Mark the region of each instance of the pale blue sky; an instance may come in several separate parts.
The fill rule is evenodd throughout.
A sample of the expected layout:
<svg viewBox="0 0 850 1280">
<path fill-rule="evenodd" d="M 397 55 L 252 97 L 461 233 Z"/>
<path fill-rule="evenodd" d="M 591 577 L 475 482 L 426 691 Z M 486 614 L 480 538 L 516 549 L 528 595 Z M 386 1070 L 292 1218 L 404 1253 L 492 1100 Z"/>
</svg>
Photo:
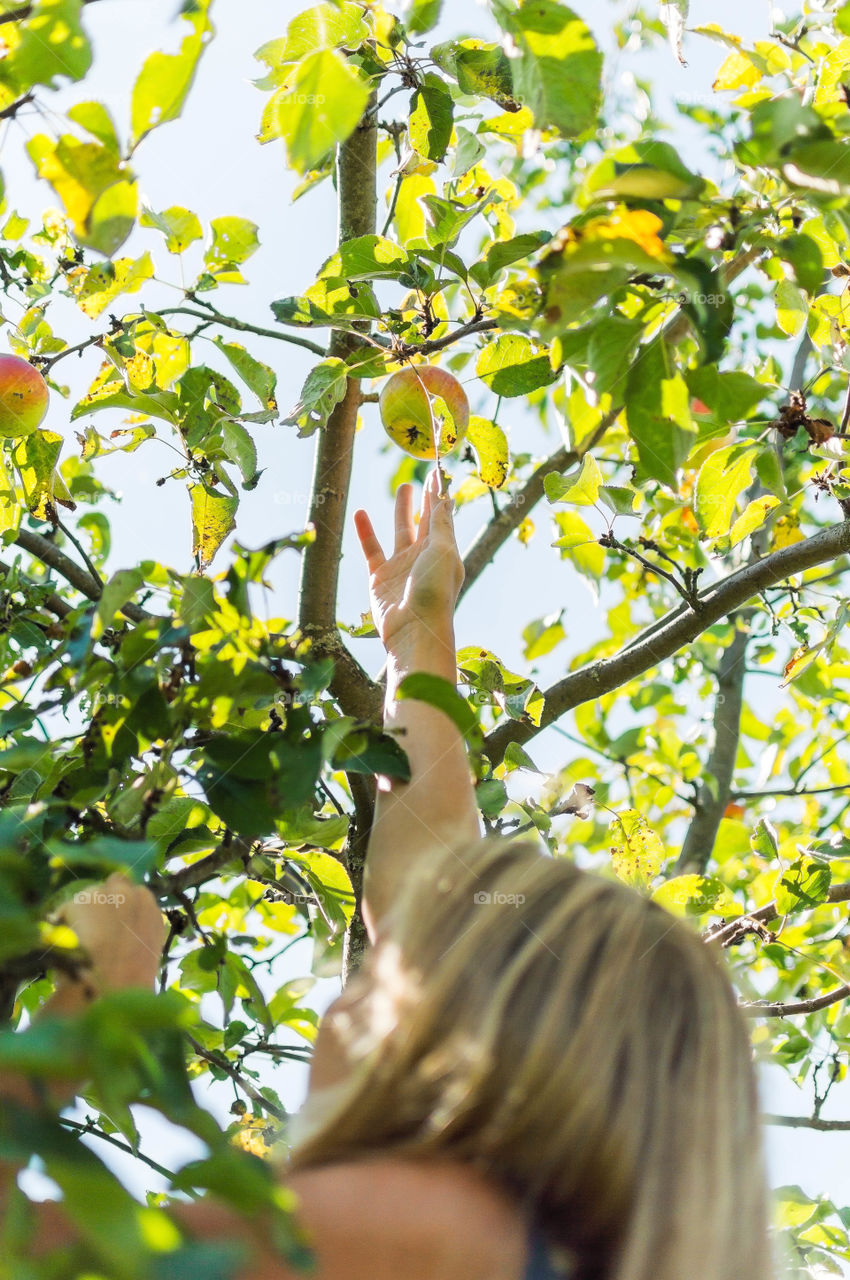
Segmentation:
<svg viewBox="0 0 850 1280">
<path fill-rule="evenodd" d="M 270 325 L 269 301 L 305 288 L 334 243 L 335 214 L 330 183 L 292 205 L 292 181 L 277 143 L 263 148 L 254 139 L 264 98 L 249 81 L 262 72 L 252 53 L 264 42 L 283 33 L 289 18 L 306 6 L 293 0 L 216 0 L 217 37 L 209 47 L 182 120 L 156 130 L 141 146 L 133 162 L 146 200 L 155 209 L 184 204 L 206 221 L 222 214 L 248 216 L 260 225 L 262 248 L 247 265 L 249 286 L 222 291 L 214 298 L 220 308 L 262 325 Z M 31 217 L 53 200 L 35 180 L 23 146 L 26 136 L 62 126 L 58 116 L 74 102 L 94 97 L 107 102 L 126 136 L 131 85 L 145 54 L 153 48 L 175 49 L 181 25 L 173 21 L 177 0 L 104 0 L 85 9 L 85 24 L 95 40 L 96 64 L 84 84 L 41 96 L 52 108 L 42 121 L 32 110 L 5 127 L 0 155 L 10 206 Z M 528 549 L 511 540 L 488 575 L 467 595 L 458 615 L 458 643 L 493 648 L 508 665 L 522 665 L 521 627 L 528 621 L 565 608 L 571 648 L 582 649 L 605 625 L 583 582 L 548 549 L 547 519 L 542 507 L 536 514 L 539 535 Z M 132 456 L 115 455 L 97 463 L 99 476 L 122 493 L 121 504 L 107 509 L 113 526 L 112 570 L 145 558 L 159 558 L 185 572 L 192 567 L 188 497 L 181 481 L 157 489 L 153 481 L 172 467 L 175 455 L 161 445 L 148 445 Z M 240 511 L 238 537 L 249 547 L 301 527 L 305 518 L 314 442 L 297 440 L 292 428 L 270 425 L 256 428 L 263 479 Z M 850 1203 L 846 1136 L 770 1130 L 768 1140 L 774 1181 L 795 1182 Z M 615 75 L 633 69 L 658 84 L 662 108 L 674 96 L 710 99 L 712 79 L 724 52 L 711 40 L 687 38 L 688 70 L 679 67 L 667 49 L 641 58 L 617 57 Z M 367 407 L 365 426 L 358 439 L 351 507 L 366 505 L 380 530 L 388 532 L 392 518 L 387 483 L 396 459 L 375 453 L 383 438 L 376 414 Z M 692 0 L 691 24 L 714 21 L 750 40 L 768 35 L 770 5 L 736 0 Z M 278 341 L 251 339 L 251 350 L 278 370 L 280 409 L 289 409 L 314 358 Z M 343 566 L 339 616 L 353 623 L 367 606 L 365 575 L 349 529 Z M 270 570 L 269 615 L 294 616 L 298 561 L 286 554 Z M 493 29 L 487 10 L 467 0 L 449 0 L 438 39 L 461 33 L 481 35 Z M 561 443 L 554 435 L 547 439 L 515 401 L 502 419 L 522 448 L 543 454 Z M 179 268 L 154 231 L 136 231 L 121 253 L 153 252 L 159 279 L 179 285 Z M 806 1113 L 810 1102 L 777 1071 L 766 1080 L 768 1109 Z M 55 330 L 74 343 L 95 329 L 71 303 L 58 302 L 49 312 Z M 91 351 L 56 366 L 77 399 L 97 372 L 98 354 Z M 178 1162 L 183 1146 L 159 1123 L 146 1129 L 148 1150 L 166 1163 Z M 554 770 L 568 762 L 564 741 L 550 733 L 537 739 L 531 752 L 541 767 Z M 279 1069 L 273 1081 L 289 1105 L 296 1105 L 304 1090 L 303 1068 Z M 576 4 L 604 40 L 617 4 L 586 1 Z M 47 425 L 66 434 L 68 453 L 76 449 L 67 403 L 54 396 Z M 477 507 L 459 512 L 459 538 L 465 546 L 487 514 Z M 676 135 L 686 161 L 698 170 L 705 161 L 688 129 L 679 126 Z M 381 665 L 377 642 L 361 641 L 357 655 L 374 672 Z M 562 671 L 562 649 L 540 663 L 541 681 Z M 149 307 L 177 294 L 165 284 L 142 295 Z M 308 969 L 309 957 L 303 948 L 283 978 Z M 824 1114 L 850 1114 L 847 1089 Z M 117 414 L 94 419 L 102 430 L 119 424 Z M 331 996 L 334 984 L 322 983 L 317 994 L 323 1004 Z M 207 362 L 222 365 L 218 353 L 205 343 Z M 187 258 L 187 279 L 197 267 L 197 253 Z M 230 1100 L 218 1089 L 221 1114 Z M 18 318 L 14 307 L 3 304 L 9 319 Z M 131 309 L 134 299 L 120 300 L 118 306 Z M 221 554 L 212 572 L 227 563 Z"/>
</svg>

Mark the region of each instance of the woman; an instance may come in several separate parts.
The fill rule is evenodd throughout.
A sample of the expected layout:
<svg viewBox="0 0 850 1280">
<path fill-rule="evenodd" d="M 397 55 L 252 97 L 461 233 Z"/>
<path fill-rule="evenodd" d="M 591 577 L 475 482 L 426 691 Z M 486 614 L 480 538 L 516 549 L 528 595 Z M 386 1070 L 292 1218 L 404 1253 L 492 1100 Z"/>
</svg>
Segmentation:
<svg viewBox="0 0 850 1280">
<path fill-rule="evenodd" d="M 395 552 L 386 558 L 365 511 L 354 518 L 369 570 L 373 618 L 388 653 L 385 727 L 398 735 L 412 766 L 408 784 L 381 778 L 366 865 L 362 910 L 373 945 L 362 970 L 326 1014 L 317 1042 L 307 1102 L 296 1124 L 287 1181 L 299 1197 L 300 1216 L 316 1248 L 318 1280 L 723 1280 L 765 1280 L 771 1274 L 755 1082 L 746 1030 L 716 958 L 685 926 L 619 883 L 588 875 L 522 841 L 482 840 L 464 744 L 452 721 L 433 706 L 395 697 L 401 679 L 418 670 L 456 682 L 453 612 L 463 576 L 448 497 L 440 494 L 436 471 L 426 485 L 418 530 L 414 526 L 411 486 L 401 486 L 396 500 Z M 89 988 L 153 981 L 162 938 L 161 919 L 150 894 L 127 887 L 126 930 L 115 930 L 115 911 L 75 905 L 67 915 L 93 957 Z M 177 1211 L 192 1232 L 247 1237 L 244 1223 L 202 1203 Z M 253 1256 L 243 1280 L 294 1280 L 294 1273 L 252 1239 Z M 64 1010 L 88 998 L 79 985 L 62 978 L 54 1000 Z M 63 1229 L 45 1208 L 47 1243 Z"/>
</svg>

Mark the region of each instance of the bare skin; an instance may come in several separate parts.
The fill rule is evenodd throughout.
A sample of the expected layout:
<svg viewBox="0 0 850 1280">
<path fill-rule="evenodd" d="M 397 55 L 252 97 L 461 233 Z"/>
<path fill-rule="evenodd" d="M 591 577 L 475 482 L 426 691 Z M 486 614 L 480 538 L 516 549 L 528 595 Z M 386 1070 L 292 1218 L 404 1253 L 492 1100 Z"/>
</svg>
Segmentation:
<svg viewBox="0 0 850 1280">
<path fill-rule="evenodd" d="M 453 614 L 464 573 L 453 530 L 450 499 L 440 495 L 435 471 L 425 486 L 418 528 L 414 523 L 411 486 L 401 486 L 396 501 L 394 551 L 386 556 L 365 511 L 355 512 L 355 524 L 367 564 L 373 620 L 387 650 L 388 668 L 385 727 L 397 733 L 412 765 L 409 784 L 379 777 L 375 818 L 368 851 L 363 908 L 371 938 L 379 937 L 382 918 L 400 884 L 413 874 L 437 841 L 454 847 L 481 834 L 464 744 L 452 722 L 434 707 L 394 697 L 400 681 L 411 671 L 429 671 L 453 683 L 456 679 Z M 526 1222 L 518 1206 L 484 1177 L 465 1165 L 379 1157 L 292 1174 L 289 1184 L 299 1197 L 299 1217 L 315 1245 L 317 1280 L 520 1280 L 525 1266 Z M 80 983 L 62 976 L 39 1017 L 73 1014 L 103 992 L 133 986 L 152 988 L 165 938 L 165 924 L 151 893 L 115 875 L 101 889 L 124 902 L 69 903 L 64 914 L 93 962 Z M 297 1276 L 258 1236 L 258 1228 L 213 1202 L 176 1207 L 174 1215 L 193 1236 L 244 1240 L 253 1250 L 239 1280 L 297 1280 Z M 311 1088 L 321 1088 L 342 1078 L 347 1067 L 334 1033 L 334 1014 L 363 994 L 354 980 L 324 1018 L 311 1071 Z M 73 1229 L 57 1204 L 40 1205 L 39 1244 L 45 1251 L 73 1239 Z M 13 1103 L 33 1101 L 26 1080 L 4 1079 L 0 1099 Z M 15 1175 L 13 1166 L 0 1164 L 0 1196 Z M 60 1106 L 69 1099 L 57 1092 L 53 1100 Z"/>
</svg>

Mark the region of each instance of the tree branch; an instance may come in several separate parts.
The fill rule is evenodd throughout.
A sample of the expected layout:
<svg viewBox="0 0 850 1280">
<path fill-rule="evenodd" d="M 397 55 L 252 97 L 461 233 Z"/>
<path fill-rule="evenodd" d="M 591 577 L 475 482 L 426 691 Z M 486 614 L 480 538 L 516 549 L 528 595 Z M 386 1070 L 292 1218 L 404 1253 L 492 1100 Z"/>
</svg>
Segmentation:
<svg viewBox="0 0 850 1280">
<path fill-rule="evenodd" d="M 807 1128 L 823 1132 L 837 1132 L 850 1130 L 850 1120 L 827 1120 L 816 1117 L 791 1116 L 771 1114 L 765 1114 L 762 1121 L 767 1124 L 792 1128 Z"/>
<path fill-rule="evenodd" d="M 14 540 L 16 544 L 20 546 L 44 564 L 58 573 L 71 585 L 92 601 L 98 601 L 102 595 L 100 582 L 58 548 L 47 538 L 30 530 L 19 529 Z M 120 612 L 133 621 L 140 622 L 150 619 L 156 616 L 128 601 L 120 608 Z"/>
<path fill-rule="evenodd" d="M 719 666 L 713 728 L 713 743 L 705 770 L 714 782 L 711 787 L 704 778 L 698 786 L 694 816 L 688 828 L 679 859 L 676 864 L 676 874 L 704 873 L 713 849 L 722 817 L 729 801 L 739 743 L 747 646 L 750 638 L 749 631 L 738 626 L 737 621 L 733 639 L 724 652 Z"/>
<path fill-rule="evenodd" d="M 355 432 L 361 395 L 359 378 L 349 377 L 343 400 L 334 408 L 324 429 L 318 430 L 309 516 L 317 536 L 304 550 L 299 591 L 299 627 L 318 655 L 334 659 L 334 673 L 330 687 L 345 713 L 380 721 L 381 692 L 346 648 L 339 635 L 336 618 L 338 583 L 344 526 L 351 476 Z M 376 172 L 377 133 L 372 112 L 373 101 L 354 133 L 337 150 L 337 182 L 339 217 L 338 244 L 375 232 L 377 203 Z M 333 331 L 327 353 L 344 358 L 356 350 L 362 339 L 358 333 Z"/>
<path fill-rule="evenodd" d="M 71 612 L 73 607 L 63 600 L 55 593 L 49 593 L 42 602 L 44 607 L 59 618 L 64 619 Z M 0 578 L 6 578 L 11 572 L 11 567 L 0 561 Z M 36 586 L 41 585 L 28 579 L 27 586 Z"/>
<path fill-rule="evenodd" d="M 241 837 L 235 836 L 228 840 L 224 840 L 218 847 L 205 857 L 173 873 L 159 873 L 151 878 L 150 887 L 159 895 L 176 897 L 188 889 L 200 886 L 217 876 L 224 868 L 240 860 L 244 869 L 252 855 L 254 842 L 246 840 Z M 179 856 L 179 848 L 174 856 Z"/>
<path fill-rule="evenodd" d="M 768 1001 L 740 1002 L 738 1006 L 745 1015 L 751 1017 L 782 1017 L 812 1013 L 848 998 L 850 994 L 850 984 L 844 984 L 820 996 L 795 1002 L 772 1002 Z"/>
<path fill-rule="evenodd" d="M 465 337 L 475 333 L 491 331 L 498 327 L 498 322 L 494 319 L 483 319 L 479 318 L 461 325 L 455 330 L 438 339 L 428 340 L 420 344 L 412 343 L 401 344 L 397 349 L 397 354 L 402 357 L 433 354 L 453 345 Z"/>
<path fill-rule="evenodd" d="M 253 325 L 215 311 L 207 313 L 198 312 L 186 307 L 180 306 L 155 310 L 155 315 L 166 316 L 178 314 L 185 315 L 202 320 L 208 325 L 215 324 L 242 332 L 249 332 L 257 336 L 271 338 L 301 347 L 321 357 L 326 355 L 325 348 L 314 342 L 284 332 Z M 61 352 L 59 356 L 67 353 Z"/>
<path fill-rule="evenodd" d="M 808 569 L 850 552 L 850 522 L 846 521 L 744 567 L 700 593 L 698 610 L 683 608 L 675 611 L 615 657 L 603 659 L 568 675 L 544 692 L 545 704 L 539 727 L 528 721 L 509 721 L 498 726 L 484 739 L 484 752 L 494 766 L 502 761 L 509 742 L 526 743 L 559 717 L 585 702 L 603 696 L 654 667 L 692 641 L 719 620 L 744 605 L 762 590 Z"/>
<path fill-rule="evenodd" d="M 279 1120 L 284 1121 L 288 1119 L 287 1113 L 260 1093 L 224 1055 L 206 1049 L 190 1035 L 186 1035 L 187 1040 L 192 1046 L 196 1054 L 213 1066 L 225 1072 L 238 1086 L 249 1097 L 266 1112 Z"/>
<path fill-rule="evenodd" d="M 777 908 L 774 901 L 762 907 L 712 929 L 704 935 L 706 941 L 726 947 L 734 945 L 753 930 L 753 925 L 760 925 L 770 920 L 780 918 L 782 914 Z M 840 903 L 850 901 L 850 882 L 830 885 L 825 903 L 820 905 Z"/>
</svg>

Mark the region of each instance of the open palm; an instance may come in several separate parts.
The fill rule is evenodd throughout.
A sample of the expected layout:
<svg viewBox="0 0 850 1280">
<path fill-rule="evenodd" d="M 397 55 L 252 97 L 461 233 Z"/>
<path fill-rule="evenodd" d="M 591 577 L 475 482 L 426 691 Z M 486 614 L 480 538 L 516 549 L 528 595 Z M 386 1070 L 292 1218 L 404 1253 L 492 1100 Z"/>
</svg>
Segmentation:
<svg viewBox="0 0 850 1280">
<path fill-rule="evenodd" d="M 463 566 L 456 544 L 450 498 L 439 494 L 438 472 L 434 470 L 425 484 L 418 531 L 413 520 L 413 490 L 410 484 L 401 485 L 396 495 L 394 552 L 389 558 L 385 556 L 368 515 L 363 509 L 354 513 L 355 524 L 370 574 L 370 596 L 373 620 L 385 647 L 390 649 L 404 642 L 406 637 L 426 629 L 440 634 L 451 620 L 464 575 Z"/>
</svg>

